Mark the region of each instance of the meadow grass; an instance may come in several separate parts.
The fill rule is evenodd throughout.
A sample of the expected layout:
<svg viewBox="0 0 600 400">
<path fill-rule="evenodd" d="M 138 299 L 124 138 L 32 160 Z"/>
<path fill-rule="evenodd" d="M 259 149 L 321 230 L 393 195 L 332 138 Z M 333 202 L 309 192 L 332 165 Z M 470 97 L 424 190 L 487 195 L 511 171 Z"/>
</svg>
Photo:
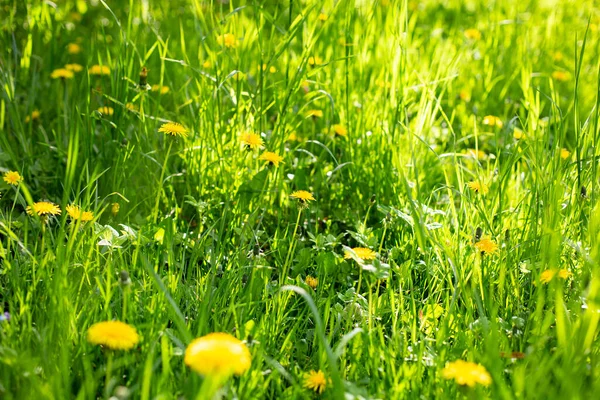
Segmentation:
<svg viewBox="0 0 600 400">
<path fill-rule="evenodd" d="M 217 397 L 237 399 L 298 399 L 495 398 L 588 399 L 600 392 L 600 278 L 599 107 L 600 5 L 593 1 L 530 0 L 512 1 L 458 0 L 290 0 L 284 1 L 128 0 L 1 0 L 0 11 L 0 173 L 0 312 L 6 312 L 0 321 L 0 397 L 4 399 L 210 399 L 209 380 L 184 365 L 184 353 L 194 338 L 221 331 L 243 340 L 253 358 L 249 370 L 214 387 Z M 131 350 L 113 350 L 93 344 L 86 333 L 93 324 L 113 319 L 136 328 L 140 340 Z M 473 388 L 451 378 L 448 367 L 458 360 L 470 361 L 484 368 Z M 309 371 L 323 371 L 325 388 L 321 394 L 306 385 Z M 32 211 L 40 200 L 55 203 L 63 212 L 48 217 Z M 168 122 L 179 123 L 188 131 L 176 136 L 158 130 Z M 303 189 L 315 198 L 304 202 L 289 196 Z M 264 161 L 266 150 L 282 157 L 281 163 Z"/>
</svg>

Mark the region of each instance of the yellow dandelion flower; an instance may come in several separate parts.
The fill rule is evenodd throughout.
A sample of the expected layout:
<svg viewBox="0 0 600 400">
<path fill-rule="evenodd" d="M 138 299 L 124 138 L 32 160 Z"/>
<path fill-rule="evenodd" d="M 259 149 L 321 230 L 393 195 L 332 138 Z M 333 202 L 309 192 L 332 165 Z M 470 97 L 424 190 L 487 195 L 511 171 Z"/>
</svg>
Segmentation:
<svg viewBox="0 0 600 400">
<path fill-rule="evenodd" d="M 572 274 L 571 272 L 566 269 L 562 269 L 558 271 L 558 277 L 562 279 L 568 279 Z"/>
<path fill-rule="evenodd" d="M 465 386 L 473 387 L 477 384 L 480 384 L 484 386 L 489 386 L 492 381 L 491 376 L 483 366 L 475 363 L 459 360 L 447 363 L 442 372 L 443 379 L 453 379 L 457 384 Z"/>
<path fill-rule="evenodd" d="M 87 222 L 93 220 L 94 217 L 92 212 L 90 211 L 82 211 L 80 207 L 72 204 L 72 205 L 67 205 L 66 210 L 69 216 L 72 220 L 81 220 L 81 222 Z"/>
<path fill-rule="evenodd" d="M 83 66 L 79 65 L 81 64 L 71 63 L 73 64 L 66 64 L 64 68 L 75 73 L 80 72 L 83 70 Z"/>
<path fill-rule="evenodd" d="M 333 126 L 333 130 L 337 136 L 346 137 L 348 134 L 347 128 L 344 126 L 340 124 L 336 124 L 334 125 Z"/>
<path fill-rule="evenodd" d="M 375 259 L 377 255 L 377 253 L 372 250 L 368 248 L 358 247 L 354 248 L 352 248 L 352 250 L 358 258 L 359 258 L 363 261 L 367 261 Z M 350 251 L 346 251 L 344 258 L 347 259 L 352 259 L 352 254 Z"/>
<path fill-rule="evenodd" d="M 14 186 L 18 186 L 23 180 L 22 176 L 16 171 L 7 171 L 3 176 L 3 180 L 8 184 Z"/>
<path fill-rule="evenodd" d="M 514 128 L 513 133 L 513 135 L 514 139 L 519 140 L 524 139 L 525 137 L 524 132 L 519 128 Z"/>
<path fill-rule="evenodd" d="M 268 67 L 268 65 L 267 64 L 263 64 L 261 68 L 261 66 L 258 67 L 258 69 L 263 71 L 267 71 L 267 69 L 268 69 L 270 73 L 276 73 L 277 71 L 277 69 L 273 66 Z"/>
<path fill-rule="evenodd" d="M 469 39 L 470 40 L 480 40 L 482 36 L 480 31 L 479 30 L 474 28 L 470 28 L 465 30 L 464 33 L 465 38 Z"/>
<path fill-rule="evenodd" d="M 298 136 L 296 132 L 291 132 L 287 139 L 289 141 L 297 141 L 299 140 Z"/>
<path fill-rule="evenodd" d="M 549 283 L 553 278 L 556 273 L 556 271 L 548 269 L 548 270 L 543 271 L 540 275 L 540 281 L 543 283 Z"/>
<path fill-rule="evenodd" d="M 323 22 L 327 20 L 328 19 L 328 15 L 324 13 L 320 13 L 318 17 L 318 20 L 323 21 Z"/>
<path fill-rule="evenodd" d="M 459 97 L 462 101 L 469 102 L 471 99 L 471 95 L 469 91 L 464 89 L 459 92 Z"/>
<path fill-rule="evenodd" d="M 131 111 L 135 111 L 137 110 L 137 106 L 135 104 L 131 103 L 130 104 L 129 102 L 125 104 L 126 109 Z"/>
<path fill-rule="evenodd" d="M 302 203 L 311 202 L 309 201 L 314 201 L 315 199 L 311 193 L 305 190 L 294 191 L 290 196 L 290 197 L 298 200 Z"/>
<path fill-rule="evenodd" d="M 570 79 L 570 75 L 568 72 L 562 71 L 554 71 L 551 76 L 554 80 L 564 82 L 569 80 Z"/>
<path fill-rule="evenodd" d="M 208 60 L 207 60 L 202 64 L 203 68 L 208 69 L 210 69 L 212 65 L 210 61 Z"/>
<path fill-rule="evenodd" d="M 318 371 L 312 370 L 304 375 L 304 382 L 303 386 L 307 389 L 312 390 L 320 395 L 325 390 L 328 383 L 324 373 L 320 370 Z"/>
<path fill-rule="evenodd" d="M 178 123 L 173 122 L 169 122 L 164 124 L 158 129 L 158 131 L 175 137 L 179 136 L 183 138 L 185 138 L 188 136 L 189 132 L 184 126 Z"/>
<path fill-rule="evenodd" d="M 305 283 L 314 290 L 318 285 L 318 279 L 314 277 L 310 276 L 307 276 L 305 279 Z"/>
<path fill-rule="evenodd" d="M 562 148 L 560 152 L 560 157 L 564 160 L 568 159 L 570 157 L 571 153 L 570 151 L 564 148 Z"/>
<path fill-rule="evenodd" d="M 117 214 L 118 214 L 120 210 L 120 206 L 119 203 L 115 202 L 114 201 L 111 205 L 111 212 L 114 218 Z"/>
<path fill-rule="evenodd" d="M 217 42 L 218 44 L 227 48 L 233 48 L 237 47 L 238 43 L 237 39 L 236 38 L 233 34 L 229 33 L 224 33 L 226 34 L 220 35 L 217 38 Z"/>
<path fill-rule="evenodd" d="M 67 50 L 69 54 L 78 54 L 82 51 L 81 46 L 75 43 L 69 43 L 67 46 Z"/>
<path fill-rule="evenodd" d="M 110 75 L 110 68 L 106 65 L 94 65 L 88 69 L 88 73 L 91 75 Z"/>
<path fill-rule="evenodd" d="M 266 150 L 259 158 L 260 160 L 268 162 L 268 163 L 273 165 L 276 167 L 278 167 L 280 163 L 283 163 L 283 157 L 273 152 L 267 151 Z"/>
<path fill-rule="evenodd" d="M 480 181 L 472 181 L 467 183 L 467 186 L 476 193 L 484 195 L 488 193 L 489 191 L 489 187 L 484 183 Z"/>
<path fill-rule="evenodd" d="M 563 53 L 559 51 L 555 51 L 552 55 L 554 61 L 558 62 L 562 61 L 564 57 Z"/>
<path fill-rule="evenodd" d="M 475 245 L 476 249 L 484 255 L 489 255 L 493 254 L 497 252 L 499 247 L 498 246 L 494 241 L 489 238 L 482 238 L 482 239 L 476 242 Z"/>
<path fill-rule="evenodd" d="M 136 346 L 139 341 L 138 333 L 134 327 L 126 323 L 118 321 L 106 321 L 93 324 L 87 331 L 87 341 L 92 344 L 104 346 L 112 350 L 129 350 Z"/>
<path fill-rule="evenodd" d="M 31 114 L 25 117 L 25 123 L 29 123 L 31 121 L 39 120 L 41 114 L 39 110 L 33 110 Z"/>
<path fill-rule="evenodd" d="M 152 85 L 151 90 L 154 92 L 160 92 L 160 94 L 165 94 L 169 92 L 170 90 L 171 89 L 167 86 L 163 86 L 156 84 L 154 85 Z"/>
<path fill-rule="evenodd" d="M 308 63 L 311 67 L 312 66 L 323 64 L 323 60 L 321 57 L 317 56 L 312 56 L 308 58 Z"/>
<path fill-rule="evenodd" d="M 492 115 L 488 115 L 483 118 L 483 125 L 487 125 L 488 126 L 502 128 L 503 124 L 502 120 L 498 117 Z"/>
<path fill-rule="evenodd" d="M 41 216 L 54 215 L 61 215 L 61 209 L 56 205 L 50 202 L 44 201 L 40 201 L 42 202 L 37 202 L 32 205 L 26 208 L 26 212 L 30 215 L 37 215 Z"/>
<path fill-rule="evenodd" d="M 112 107 L 105 106 L 98 108 L 97 111 L 102 114 L 111 116 L 114 114 L 114 110 Z"/>
<path fill-rule="evenodd" d="M 571 272 L 566 269 L 556 270 L 547 269 L 540 274 L 540 281 L 545 284 L 549 283 L 555 276 L 557 276 L 561 279 L 565 280 L 567 279 L 572 275 Z"/>
<path fill-rule="evenodd" d="M 307 117 L 320 118 L 324 117 L 322 116 L 324 115 L 322 110 L 318 110 L 315 109 L 307 111 L 306 116 Z"/>
<path fill-rule="evenodd" d="M 252 132 L 247 132 L 242 134 L 240 140 L 243 146 L 244 146 L 249 149 L 253 150 L 257 150 L 263 147 L 264 142 L 260 135 Z"/>
<path fill-rule="evenodd" d="M 59 68 L 61 69 L 55 69 L 51 74 L 51 78 L 54 79 L 71 79 L 75 76 L 73 72 L 69 70 L 64 68 Z"/>
<path fill-rule="evenodd" d="M 185 352 L 184 363 L 194 371 L 204 376 L 210 376 L 218 378 L 225 378 L 234 374 L 240 376 L 251 367 L 251 356 L 247 347 L 243 342 L 231 335 L 226 333 L 211 333 L 207 335 L 196 339 L 190 343 Z"/>
</svg>

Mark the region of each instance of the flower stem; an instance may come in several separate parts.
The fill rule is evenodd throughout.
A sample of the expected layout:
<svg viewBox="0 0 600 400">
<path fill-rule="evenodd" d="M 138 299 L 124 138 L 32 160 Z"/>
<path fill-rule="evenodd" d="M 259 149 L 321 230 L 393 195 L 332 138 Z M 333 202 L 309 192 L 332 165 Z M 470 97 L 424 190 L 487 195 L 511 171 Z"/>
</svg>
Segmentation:
<svg viewBox="0 0 600 400">
<path fill-rule="evenodd" d="M 356 291 L 356 296 L 357 300 L 359 295 L 360 295 L 360 291 L 362 279 L 362 273 L 363 269 L 361 265 L 359 271 L 359 278 Z"/>
<path fill-rule="evenodd" d="M 166 171 L 167 165 L 173 143 L 171 139 L 170 141 L 168 149 L 163 165 L 159 182 L 159 189 L 156 198 L 153 214 L 153 222 L 156 223 L 158 216 L 158 211 L 160 198 L 163 190 L 163 184 L 164 176 Z"/>
<path fill-rule="evenodd" d="M 203 381 L 199 391 L 196 397 L 196 400 L 211 400 L 220 398 L 222 396 L 216 396 L 218 390 L 220 386 L 220 380 L 210 376 L 206 376 Z"/>
<path fill-rule="evenodd" d="M 295 239 L 300 220 L 302 212 L 302 208 L 300 208 L 298 212 L 297 218 L 295 226 L 292 237 L 292 241 L 289 248 L 284 265 L 283 272 L 280 280 L 280 284 L 283 285 L 287 276 L 288 271 L 289 267 L 289 263 L 291 262 L 291 258 L 295 250 L 295 246 L 296 242 Z"/>
<path fill-rule="evenodd" d="M 113 256 L 109 255 L 109 259 L 107 263 L 106 264 L 106 283 L 105 302 L 105 306 L 104 306 L 107 311 L 109 319 L 111 316 L 111 312 L 110 301 L 112 296 L 112 292 L 111 288 L 112 286 L 111 282 L 112 272 L 112 257 Z"/>
<path fill-rule="evenodd" d="M 378 252 L 378 253 L 382 254 L 381 253 L 383 247 L 384 241 L 387 231 L 387 224 L 384 224 L 384 229 L 383 231 L 381 240 Z"/>
<path fill-rule="evenodd" d="M 106 372 L 105 377 L 105 398 L 109 398 L 109 389 L 112 371 L 113 365 L 113 352 L 109 350 L 107 356 Z"/>
<path fill-rule="evenodd" d="M 123 290 L 123 295 L 122 314 L 122 321 L 127 321 L 127 309 L 129 294 L 129 287 L 124 287 Z"/>
</svg>

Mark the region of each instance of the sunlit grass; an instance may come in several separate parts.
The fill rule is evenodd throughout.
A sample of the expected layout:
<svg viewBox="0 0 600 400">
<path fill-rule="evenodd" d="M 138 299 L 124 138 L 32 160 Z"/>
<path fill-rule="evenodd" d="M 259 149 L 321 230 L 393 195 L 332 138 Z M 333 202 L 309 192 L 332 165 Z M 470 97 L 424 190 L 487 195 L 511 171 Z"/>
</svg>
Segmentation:
<svg viewBox="0 0 600 400">
<path fill-rule="evenodd" d="M 592 1 L 339 1 L 74 1 L 45 2 L 8 0 L 0 5 L 0 85 L 0 397 L 8 399 L 57 398 L 337 398 L 592 398 L 600 392 L 598 326 L 600 319 L 600 207 L 598 203 L 598 51 L 600 8 Z"/>
</svg>

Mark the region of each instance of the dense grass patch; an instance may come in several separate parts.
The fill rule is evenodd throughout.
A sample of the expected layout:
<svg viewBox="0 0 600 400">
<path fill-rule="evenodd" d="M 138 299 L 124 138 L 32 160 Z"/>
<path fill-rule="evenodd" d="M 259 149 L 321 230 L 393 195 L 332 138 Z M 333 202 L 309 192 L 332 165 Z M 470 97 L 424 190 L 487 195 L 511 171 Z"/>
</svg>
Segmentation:
<svg viewBox="0 0 600 400">
<path fill-rule="evenodd" d="M 599 64 L 600 6 L 593 1 L 525 0 L 520 1 L 292 0 L 284 1 L 128 0 L 1 0 L 0 11 L 0 313 L 0 397 L 7 399 L 189 399 L 218 397 L 243 399 L 280 398 L 390 399 L 401 398 L 591 398 L 600 391 L 598 324 L 600 320 Z M 235 368 L 217 379 L 208 367 L 232 359 Z"/>
</svg>

